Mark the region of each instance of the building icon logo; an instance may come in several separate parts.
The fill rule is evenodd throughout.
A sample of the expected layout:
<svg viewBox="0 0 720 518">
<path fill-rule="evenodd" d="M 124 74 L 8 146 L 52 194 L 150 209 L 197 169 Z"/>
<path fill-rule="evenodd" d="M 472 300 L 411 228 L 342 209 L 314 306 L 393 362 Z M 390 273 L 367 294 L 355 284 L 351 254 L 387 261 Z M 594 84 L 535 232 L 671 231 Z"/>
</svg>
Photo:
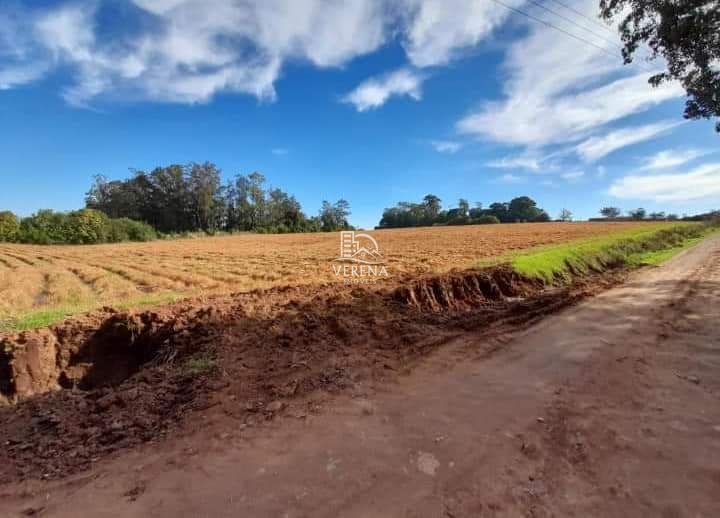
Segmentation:
<svg viewBox="0 0 720 518">
<path fill-rule="evenodd" d="M 357 233 L 353 231 L 342 231 L 340 237 L 340 255 L 338 260 L 343 261 L 369 265 L 377 265 L 384 264 L 384 259 L 379 249 L 378 243 L 372 236 L 362 233 Z"/>
</svg>

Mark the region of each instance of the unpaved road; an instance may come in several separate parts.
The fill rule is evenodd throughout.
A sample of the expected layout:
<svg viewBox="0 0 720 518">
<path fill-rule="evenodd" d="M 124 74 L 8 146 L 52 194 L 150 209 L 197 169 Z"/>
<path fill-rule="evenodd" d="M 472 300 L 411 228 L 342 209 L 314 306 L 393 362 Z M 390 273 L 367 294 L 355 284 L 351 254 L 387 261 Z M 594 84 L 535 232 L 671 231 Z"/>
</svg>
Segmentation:
<svg viewBox="0 0 720 518">
<path fill-rule="evenodd" d="M 101 462 L 91 472 L 52 483 L 31 482 L 0 488 L 0 517 L 36 512 L 43 516 L 198 516 L 378 517 L 547 516 L 720 516 L 720 237 L 715 236 L 659 267 L 637 273 L 625 284 L 586 301 L 512 337 L 498 338 L 494 354 L 476 354 L 479 338 L 471 333 L 440 351 L 387 390 L 360 392 L 333 400 L 320 415 L 299 419 L 290 416 L 245 431 L 228 422 L 208 422 L 214 438 L 202 443 L 192 436 L 144 447 Z"/>
</svg>

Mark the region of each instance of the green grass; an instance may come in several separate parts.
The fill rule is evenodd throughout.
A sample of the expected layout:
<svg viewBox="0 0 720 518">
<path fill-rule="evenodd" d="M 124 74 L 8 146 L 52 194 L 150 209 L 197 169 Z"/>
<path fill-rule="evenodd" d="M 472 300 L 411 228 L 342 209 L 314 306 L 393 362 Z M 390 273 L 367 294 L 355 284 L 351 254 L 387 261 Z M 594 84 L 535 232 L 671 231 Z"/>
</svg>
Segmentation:
<svg viewBox="0 0 720 518">
<path fill-rule="evenodd" d="M 193 376 L 199 376 L 208 374 L 215 370 L 217 367 L 215 360 L 207 356 L 203 355 L 188 359 L 183 365 L 183 371 L 187 374 Z"/>
<path fill-rule="evenodd" d="M 0 331 L 22 331 L 49 326 L 66 318 L 91 311 L 98 308 L 97 304 L 86 302 L 72 305 L 66 305 L 59 307 L 25 312 L 14 318 L 0 321 Z M 115 304 L 114 308 L 121 311 L 137 308 L 175 302 L 182 297 L 174 293 L 162 293 L 149 295 Z"/>
<path fill-rule="evenodd" d="M 700 242 L 714 231 L 709 231 L 701 236 L 687 239 L 683 242 L 671 248 L 660 250 L 647 252 L 633 255 L 629 257 L 627 263 L 631 266 L 647 266 L 658 265 L 670 259 L 681 252 Z"/>
<path fill-rule="evenodd" d="M 697 242 L 718 229 L 698 223 L 674 223 L 651 229 L 634 229 L 616 234 L 544 247 L 516 255 L 510 261 L 515 271 L 528 277 L 543 279 L 546 283 L 569 282 L 574 274 L 583 274 L 593 271 L 602 271 L 610 267 L 623 265 L 638 266 L 645 264 L 657 264 Z"/>
</svg>

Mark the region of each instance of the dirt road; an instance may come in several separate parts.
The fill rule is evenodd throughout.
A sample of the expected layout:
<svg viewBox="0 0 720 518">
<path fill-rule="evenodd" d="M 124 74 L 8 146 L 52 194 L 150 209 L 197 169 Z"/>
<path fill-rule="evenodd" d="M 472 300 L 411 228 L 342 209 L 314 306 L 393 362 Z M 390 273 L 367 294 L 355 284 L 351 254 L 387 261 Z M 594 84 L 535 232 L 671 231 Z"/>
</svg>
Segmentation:
<svg viewBox="0 0 720 518">
<path fill-rule="evenodd" d="M 720 238 L 713 237 L 658 268 L 639 272 L 623 285 L 566 310 L 517 335 L 497 338 L 493 354 L 478 346 L 478 336 L 470 333 L 437 353 L 385 391 L 362 390 L 331 400 L 319 415 L 277 419 L 266 426 L 240 430 L 234 423 L 210 422 L 214 439 L 201 443 L 191 436 L 145 447 L 102 462 L 88 473 L 53 483 L 32 482 L 0 488 L 0 517 L 36 513 L 45 516 L 229 516 L 346 517 L 447 516 L 720 516 L 720 327 Z"/>
</svg>

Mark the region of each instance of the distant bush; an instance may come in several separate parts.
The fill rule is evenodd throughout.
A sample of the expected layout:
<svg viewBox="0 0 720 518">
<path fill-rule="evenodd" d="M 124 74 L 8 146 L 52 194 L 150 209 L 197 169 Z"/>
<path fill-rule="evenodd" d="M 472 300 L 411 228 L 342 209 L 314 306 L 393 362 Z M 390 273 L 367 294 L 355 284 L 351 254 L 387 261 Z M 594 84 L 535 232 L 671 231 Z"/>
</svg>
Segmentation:
<svg viewBox="0 0 720 518">
<path fill-rule="evenodd" d="M 45 209 L 37 212 L 31 216 L 20 220 L 12 212 L 0 212 L 0 241 L 34 244 L 87 244 L 110 243 L 125 241 L 148 241 L 158 238 L 156 231 L 150 225 L 125 218 L 111 219 L 101 211 L 86 209 L 64 213 Z"/>
<path fill-rule="evenodd" d="M 489 215 L 485 215 L 474 219 L 473 222 L 475 224 L 499 224 L 500 220 L 495 216 Z"/>
<path fill-rule="evenodd" d="M 138 242 L 154 240 L 158 238 L 157 232 L 151 226 L 144 223 L 126 218 L 109 219 L 107 238 L 107 242 L 115 243 L 125 241 L 134 241 Z"/>
<path fill-rule="evenodd" d="M 105 242 L 110 220 L 104 213 L 90 209 L 78 210 L 67 214 L 64 223 L 64 228 L 65 242 L 75 244 L 89 244 Z"/>
<path fill-rule="evenodd" d="M 18 235 L 20 228 L 20 221 L 15 214 L 9 211 L 2 211 L 0 214 L 0 242 L 4 241 L 7 242 L 13 242 L 17 240 Z"/>
</svg>

